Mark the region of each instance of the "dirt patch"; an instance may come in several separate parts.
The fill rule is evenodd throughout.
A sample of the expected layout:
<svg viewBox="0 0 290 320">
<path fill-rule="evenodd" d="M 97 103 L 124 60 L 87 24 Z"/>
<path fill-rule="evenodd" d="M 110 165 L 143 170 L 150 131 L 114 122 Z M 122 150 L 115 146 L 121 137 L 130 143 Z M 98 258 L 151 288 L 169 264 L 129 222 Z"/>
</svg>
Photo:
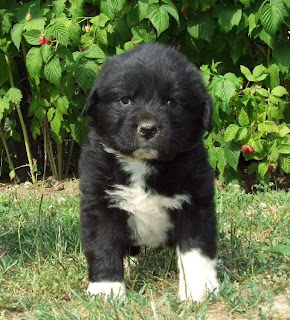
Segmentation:
<svg viewBox="0 0 290 320">
<path fill-rule="evenodd" d="M 57 194 L 62 194 L 75 196 L 79 194 L 79 179 L 74 179 L 59 181 L 50 178 L 45 181 L 40 181 L 35 184 L 28 182 L 19 184 L 7 183 L 0 183 L 0 194 L 9 195 L 19 198 L 28 197 L 33 197 L 38 198 L 42 196 L 53 196 Z"/>
</svg>

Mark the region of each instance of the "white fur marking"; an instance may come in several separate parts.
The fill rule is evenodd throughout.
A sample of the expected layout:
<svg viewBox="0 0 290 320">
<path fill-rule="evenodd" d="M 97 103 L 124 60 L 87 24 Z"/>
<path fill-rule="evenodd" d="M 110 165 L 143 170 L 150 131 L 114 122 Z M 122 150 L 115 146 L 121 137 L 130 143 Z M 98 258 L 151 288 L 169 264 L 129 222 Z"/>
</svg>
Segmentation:
<svg viewBox="0 0 290 320">
<path fill-rule="evenodd" d="M 158 157 L 158 151 L 154 149 L 142 148 L 135 150 L 132 155 L 134 158 L 141 159 L 146 159 L 148 160 L 153 159 L 157 159 Z"/>
<path fill-rule="evenodd" d="M 103 294 L 106 298 L 110 297 L 111 293 L 114 297 L 125 295 L 125 284 L 122 282 L 91 282 L 88 287 L 87 289 L 87 293 L 94 295 Z"/>
<path fill-rule="evenodd" d="M 217 278 L 216 265 L 216 259 L 212 260 L 202 255 L 198 249 L 194 249 L 185 253 L 181 253 L 177 246 L 177 253 L 179 273 L 179 292 L 178 296 L 181 301 L 190 300 L 198 302 L 201 302 L 205 299 L 207 291 L 211 292 L 215 291 L 216 294 L 219 290 L 219 286 Z"/>
<path fill-rule="evenodd" d="M 126 186 L 117 184 L 113 186 L 113 190 L 106 191 L 110 198 L 111 207 L 116 207 L 126 211 L 130 214 L 128 220 L 128 225 L 131 231 L 131 240 L 137 245 L 146 245 L 155 247 L 165 243 L 167 239 L 168 232 L 173 226 L 168 215 L 167 210 L 172 209 L 181 209 L 184 203 L 190 203 L 190 198 L 187 194 L 176 195 L 171 197 L 163 196 L 144 190 L 145 184 L 145 177 L 155 174 L 155 169 L 146 162 L 128 157 L 122 157 L 116 154 L 118 161 L 122 164 L 122 169 L 130 174 L 130 185 Z"/>
</svg>

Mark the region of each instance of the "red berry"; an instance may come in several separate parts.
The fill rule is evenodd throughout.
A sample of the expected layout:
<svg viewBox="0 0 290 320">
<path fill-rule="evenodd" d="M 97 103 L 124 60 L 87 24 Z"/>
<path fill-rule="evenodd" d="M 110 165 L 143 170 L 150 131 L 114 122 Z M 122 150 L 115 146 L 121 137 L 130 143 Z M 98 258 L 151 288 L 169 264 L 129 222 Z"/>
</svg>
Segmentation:
<svg viewBox="0 0 290 320">
<path fill-rule="evenodd" d="M 248 147 L 248 153 L 254 153 L 254 149 L 252 147 Z"/>
<path fill-rule="evenodd" d="M 45 44 L 45 39 L 47 39 L 43 36 L 40 36 L 39 38 L 39 42 L 41 45 Z"/>
<path fill-rule="evenodd" d="M 248 153 L 249 147 L 247 145 L 243 145 L 241 149 L 243 151 L 241 152 Z"/>
<path fill-rule="evenodd" d="M 271 163 L 269 166 L 268 164 L 267 172 L 269 172 L 273 171 L 274 167 Z"/>
<path fill-rule="evenodd" d="M 49 41 L 45 36 L 44 39 L 45 44 L 50 45 L 51 43 L 50 39 Z"/>
</svg>

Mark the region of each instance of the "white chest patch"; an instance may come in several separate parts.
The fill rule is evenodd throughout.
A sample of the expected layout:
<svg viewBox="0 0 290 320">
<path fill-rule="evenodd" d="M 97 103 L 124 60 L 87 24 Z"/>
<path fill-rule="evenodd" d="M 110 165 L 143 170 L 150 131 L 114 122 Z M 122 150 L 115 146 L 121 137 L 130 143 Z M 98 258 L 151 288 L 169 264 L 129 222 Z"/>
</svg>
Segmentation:
<svg viewBox="0 0 290 320">
<path fill-rule="evenodd" d="M 145 178 L 155 173 L 155 169 L 145 161 L 129 158 L 125 158 L 117 157 L 124 171 L 128 172 L 131 176 L 129 185 L 114 185 L 112 190 L 106 191 L 110 198 L 110 206 L 119 208 L 129 213 L 128 223 L 131 239 L 135 245 L 147 245 L 153 247 L 158 246 L 166 242 L 170 230 L 173 226 L 168 213 L 169 209 L 181 209 L 184 203 L 190 203 L 190 196 L 186 194 L 180 194 L 170 197 L 159 195 L 151 191 L 145 191 Z"/>
</svg>

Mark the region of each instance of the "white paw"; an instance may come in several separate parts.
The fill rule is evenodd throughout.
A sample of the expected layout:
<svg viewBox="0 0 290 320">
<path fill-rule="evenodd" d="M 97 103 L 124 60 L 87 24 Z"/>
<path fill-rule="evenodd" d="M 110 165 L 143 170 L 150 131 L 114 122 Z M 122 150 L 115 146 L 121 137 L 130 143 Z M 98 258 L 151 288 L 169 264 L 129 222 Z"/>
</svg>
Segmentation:
<svg viewBox="0 0 290 320">
<path fill-rule="evenodd" d="M 216 265 L 216 260 L 214 259 L 212 260 L 207 257 L 203 256 L 198 249 L 194 249 L 185 253 L 181 253 L 177 247 L 177 252 L 179 272 L 179 291 L 178 296 L 181 301 L 187 300 L 197 302 L 202 302 L 206 298 L 206 294 L 212 292 L 217 293 L 219 290 L 219 285 L 217 280 Z"/>
<path fill-rule="evenodd" d="M 90 282 L 86 292 L 92 295 L 98 295 L 100 294 L 105 296 L 105 298 L 109 298 L 111 296 L 116 297 L 125 298 L 125 284 L 122 282 Z"/>
</svg>

